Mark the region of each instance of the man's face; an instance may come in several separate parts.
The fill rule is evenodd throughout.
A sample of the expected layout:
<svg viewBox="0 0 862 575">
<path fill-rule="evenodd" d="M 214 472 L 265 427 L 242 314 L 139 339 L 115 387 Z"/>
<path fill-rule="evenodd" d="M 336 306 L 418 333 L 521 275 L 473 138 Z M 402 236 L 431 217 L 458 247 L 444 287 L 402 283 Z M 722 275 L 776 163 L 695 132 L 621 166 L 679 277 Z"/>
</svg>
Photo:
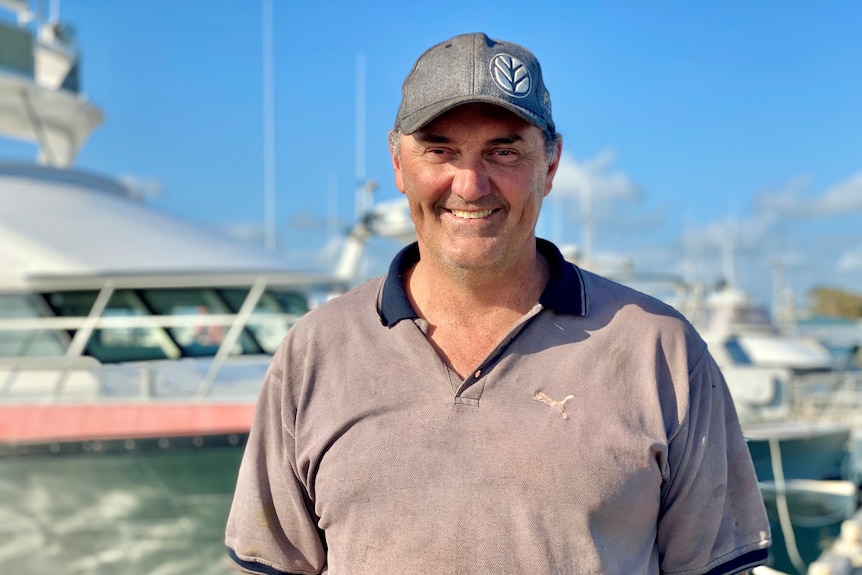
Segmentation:
<svg viewBox="0 0 862 575">
<path fill-rule="evenodd" d="M 470 104 L 458 107 L 439 117 L 415 133 L 401 137 L 400 153 L 393 155 L 396 187 L 407 196 L 423 259 L 430 258 L 438 265 L 466 270 L 505 270 L 532 257 L 535 250 L 534 231 L 543 198 L 549 193 L 558 164 L 559 146 L 556 156 L 548 160 L 541 130 L 500 107 L 483 104 Z"/>
</svg>

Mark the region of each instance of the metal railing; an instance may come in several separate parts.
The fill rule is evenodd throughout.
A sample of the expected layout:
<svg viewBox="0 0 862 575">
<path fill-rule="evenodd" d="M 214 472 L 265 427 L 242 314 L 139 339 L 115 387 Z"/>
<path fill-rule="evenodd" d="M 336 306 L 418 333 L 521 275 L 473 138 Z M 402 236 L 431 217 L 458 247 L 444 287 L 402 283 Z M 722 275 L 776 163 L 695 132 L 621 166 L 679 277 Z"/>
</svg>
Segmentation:
<svg viewBox="0 0 862 575">
<path fill-rule="evenodd" d="M 301 315 L 286 313 L 254 313 L 267 284 L 262 278 L 253 284 L 237 313 L 173 315 L 143 315 L 103 316 L 114 289 L 110 282 L 103 286 L 87 316 L 14 318 L 0 319 L 0 337 L 9 332 L 52 333 L 74 332 L 62 355 L 37 357 L 23 356 L 0 357 L 0 401 L 29 400 L 57 401 L 72 399 L 92 400 L 107 397 L 146 400 L 169 397 L 205 399 L 210 396 L 217 380 L 239 393 L 254 380 L 259 384 L 272 351 L 260 344 L 260 352 L 244 355 L 240 340 L 244 332 L 253 339 L 255 326 L 277 335 L 279 340 Z M 97 358 L 85 354 L 88 345 L 100 330 L 133 330 L 142 328 L 158 331 L 162 336 L 156 339 L 165 359 L 159 359 L 102 363 Z M 167 332 L 168 328 L 195 329 L 204 324 L 209 327 L 218 326 L 222 334 L 214 353 L 185 356 L 180 345 Z M 235 373 L 224 375 L 229 364 Z"/>
</svg>

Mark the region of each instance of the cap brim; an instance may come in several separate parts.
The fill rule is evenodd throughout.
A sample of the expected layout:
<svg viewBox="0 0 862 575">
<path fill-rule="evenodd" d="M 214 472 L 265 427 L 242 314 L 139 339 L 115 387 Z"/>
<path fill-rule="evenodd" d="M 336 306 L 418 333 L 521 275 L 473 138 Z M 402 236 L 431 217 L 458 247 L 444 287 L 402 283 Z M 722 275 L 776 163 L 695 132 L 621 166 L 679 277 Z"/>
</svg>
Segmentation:
<svg viewBox="0 0 862 575">
<path fill-rule="evenodd" d="M 466 104 L 477 103 L 484 103 L 500 107 L 511 112 L 545 132 L 548 128 L 547 123 L 541 118 L 531 112 L 500 98 L 484 95 L 471 95 L 451 99 L 436 103 L 404 116 L 396 127 L 402 133 L 408 135 L 414 133 L 445 113 L 455 108 Z"/>
</svg>

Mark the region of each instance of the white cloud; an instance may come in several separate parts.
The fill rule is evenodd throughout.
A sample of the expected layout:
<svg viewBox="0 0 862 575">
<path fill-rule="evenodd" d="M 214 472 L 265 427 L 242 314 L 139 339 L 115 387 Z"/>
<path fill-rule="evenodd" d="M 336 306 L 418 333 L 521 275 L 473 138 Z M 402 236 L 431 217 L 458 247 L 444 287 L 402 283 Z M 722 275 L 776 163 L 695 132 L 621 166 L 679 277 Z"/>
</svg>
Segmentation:
<svg viewBox="0 0 862 575">
<path fill-rule="evenodd" d="M 728 247 L 736 250 L 747 249 L 755 249 L 763 245 L 764 240 L 774 232 L 779 219 L 775 215 L 767 214 L 748 219 L 739 219 L 732 217 L 710 223 L 698 234 L 709 247 Z"/>
<path fill-rule="evenodd" d="M 615 159 L 614 151 L 607 150 L 583 162 L 579 162 L 572 156 L 564 152 L 561 157 L 560 165 L 554 181 L 553 193 L 568 197 L 583 199 L 587 197 L 594 203 L 601 203 L 617 201 L 633 201 L 640 200 L 642 196 L 641 190 L 624 174 L 620 172 L 608 172 Z"/>
<path fill-rule="evenodd" d="M 841 272 L 857 272 L 862 271 L 862 244 L 852 249 L 842 253 L 837 262 L 837 269 Z"/>
<path fill-rule="evenodd" d="M 824 195 L 812 202 L 813 211 L 822 216 L 843 215 L 849 212 L 862 212 L 862 171 L 846 181 L 842 182 L 828 190 Z"/>
<path fill-rule="evenodd" d="M 862 171 L 826 190 L 822 195 L 807 199 L 802 197 L 802 191 L 811 184 L 807 179 L 798 179 L 787 184 L 783 190 L 763 193 L 758 196 L 758 205 L 764 210 L 774 212 L 784 216 L 799 218 L 825 218 L 844 215 L 851 213 L 862 212 Z"/>
</svg>

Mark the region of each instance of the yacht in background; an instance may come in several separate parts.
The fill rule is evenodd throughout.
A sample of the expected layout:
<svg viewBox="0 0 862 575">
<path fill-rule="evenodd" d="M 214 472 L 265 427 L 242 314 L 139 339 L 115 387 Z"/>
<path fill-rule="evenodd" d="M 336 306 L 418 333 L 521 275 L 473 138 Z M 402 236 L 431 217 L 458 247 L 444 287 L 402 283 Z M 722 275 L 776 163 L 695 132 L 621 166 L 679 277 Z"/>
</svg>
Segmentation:
<svg viewBox="0 0 862 575">
<path fill-rule="evenodd" d="M 806 573 L 807 566 L 819 557 L 824 543 L 836 539 L 843 523 L 857 511 L 859 500 L 860 461 L 854 456 L 859 444 L 855 435 L 862 412 L 862 392 L 854 393 L 853 401 L 845 403 L 840 391 L 854 389 L 862 380 L 816 336 L 782 327 L 789 322 L 776 322 L 757 300 L 728 282 L 711 287 L 668 274 L 635 272 L 630 262 L 621 259 L 622 265 L 600 267 L 570 246 L 563 254 L 569 260 L 670 303 L 691 321 L 707 344 L 725 378 L 740 419 L 764 499 L 773 534 L 773 545 L 770 551 L 770 565 L 754 572 L 781 575 Z"/>
<path fill-rule="evenodd" d="M 52 443 L 55 452 L 63 441 L 133 439 L 163 435 L 219 435 L 247 431 L 257 391 L 271 356 L 290 324 L 310 309 L 310 291 L 328 289 L 334 284 L 331 277 L 293 272 L 274 256 L 151 209 L 134 198 L 132 191 L 115 181 L 65 168 L 0 163 L 0 338 L 0 452 Z"/>
<path fill-rule="evenodd" d="M 683 298 L 675 304 L 690 319 L 704 339 L 726 378 L 743 425 L 802 420 L 812 423 L 829 422 L 855 427 L 862 423 L 862 373 L 844 357 L 837 356 L 831 348 L 813 333 L 800 331 L 792 324 L 782 327 L 775 322 L 762 304 L 745 292 L 731 285 L 723 285 L 712 291 L 696 297 Z"/>
<path fill-rule="evenodd" d="M 837 394 L 840 389 L 859 386 L 859 374 L 847 370 L 821 341 L 814 337 L 779 327 L 764 307 L 747 293 L 729 284 L 723 284 L 713 291 L 693 290 L 675 303 L 693 323 L 708 345 L 727 382 L 745 434 L 772 527 L 774 543 L 770 551 L 770 565 L 785 573 L 806 573 L 808 565 L 820 556 L 823 542 L 836 539 L 843 523 L 857 511 L 859 500 L 859 462 L 854 457 L 855 432 L 859 422 L 839 414 L 852 415 L 852 406 L 842 406 Z M 853 405 L 860 405 L 861 394 Z"/>
<path fill-rule="evenodd" d="M 38 152 L 36 162 L 0 162 L 0 571 L 28 575 L 71 572 L 139 575 L 143 573 L 228 573 L 223 544 L 223 527 L 259 390 L 272 355 L 288 328 L 317 302 L 348 287 L 365 239 L 394 221 L 389 207 L 369 210 L 336 274 L 298 272 L 272 253 L 151 208 L 133 185 L 72 167 L 77 152 L 104 116 L 80 91 L 79 62 L 72 29 L 55 18 L 33 13 L 22 0 L 0 0 L 0 137 L 30 142 Z"/>
<path fill-rule="evenodd" d="M 75 154 L 102 120 L 102 112 L 79 92 L 79 64 L 72 29 L 52 18 L 39 20 L 23 2 L 4 0 L 4 6 L 14 8 L 17 21 L 0 21 L 0 136 L 34 143 L 39 155 L 36 163 L 0 162 L 0 349 L 0 452 L 45 447 L 57 452 L 68 441 L 133 440 L 158 436 L 214 436 L 247 431 L 257 390 L 271 355 L 289 325 L 309 309 L 311 290 L 331 290 L 340 282 L 325 274 L 298 273 L 273 254 L 150 208 L 134 187 L 111 178 L 73 169 Z"/>
<path fill-rule="evenodd" d="M 802 376 L 832 377 L 836 363 L 829 350 L 814 337 L 802 336 L 780 329 L 763 306 L 747 293 L 729 284 L 723 284 L 713 291 L 683 305 L 682 310 L 697 328 L 726 377 L 742 420 L 748 422 L 787 420 L 795 408 L 792 384 Z"/>
</svg>

